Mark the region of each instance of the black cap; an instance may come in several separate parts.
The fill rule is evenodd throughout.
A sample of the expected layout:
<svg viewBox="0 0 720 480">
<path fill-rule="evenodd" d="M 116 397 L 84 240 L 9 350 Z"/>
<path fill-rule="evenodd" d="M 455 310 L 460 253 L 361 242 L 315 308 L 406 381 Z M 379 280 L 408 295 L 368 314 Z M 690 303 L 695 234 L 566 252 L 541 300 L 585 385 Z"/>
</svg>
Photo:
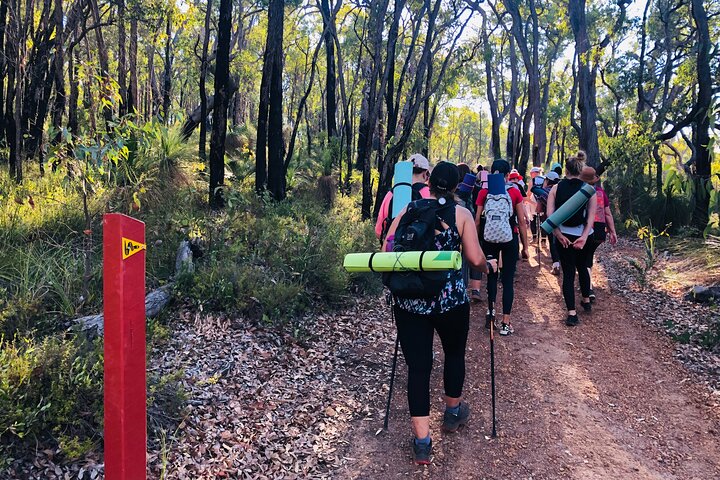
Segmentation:
<svg viewBox="0 0 720 480">
<path fill-rule="evenodd" d="M 429 180 L 432 186 L 443 192 L 447 191 L 448 192 L 455 189 L 459 182 L 459 169 L 455 164 L 445 161 L 441 161 L 433 168 Z"/>
<path fill-rule="evenodd" d="M 490 173 L 499 173 L 505 175 L 509 174 L 511 170 L 511 167 L 508 161 L 503 159 L 497 159 L 492 164 Z"/>
</svg>

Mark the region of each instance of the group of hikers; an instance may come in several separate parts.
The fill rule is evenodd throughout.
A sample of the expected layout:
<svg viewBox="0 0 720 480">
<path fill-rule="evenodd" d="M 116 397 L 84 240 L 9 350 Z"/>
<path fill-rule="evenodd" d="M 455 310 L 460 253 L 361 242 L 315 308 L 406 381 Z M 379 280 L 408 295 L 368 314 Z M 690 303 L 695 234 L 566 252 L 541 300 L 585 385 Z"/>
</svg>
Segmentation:
<svg viewBox="0 0 720 480">
<path fill-rule="evenodd" d="M 592 266 L 596 249 L 605 241 L 615 244 L 617 238 L 609 201 L 596 170 L 586 164 L 586 154 L 581 151 L 565 160 L 565 168 L 556 162 L 545 175 L 541 167 L 532 167 L 527 184 L 521 174 L 504 159 L 495 160 L 489 169 L 478 165 L 473 172 L 468 165 L 441 161 L 433 167 L 422 154 L 414 154 L 408 160 L 413 161 L 412 202 L 395 217 L 391 218 L 393 195 L 390 191 L 382 202 L 375 230 L 384 251 L 402 250 L 413 237 L 426 236 L 436 250 L 462 252 L 463 268 L 446 274 L 438 288 L 424 296 L 407 296 L 393 292 L 393 313 L 399 341 L 408 369 L 407 393 L 413 433 L 412 448 L 413 459 L 418 464 L 429 464 L 432 447 L 430 432 L 430 378 L 433 360 L 433 332 L 438 333 L 445 356 L 443 373 L 445 409 L 442 426 L 443 432 L 454 432 L 467 423 L 470 415 L 469 405 L 461 399 L 465 376 L 465 355 L 470 323 L 470 302 L 484 300 L 480 287 L 485 274 L 487 306 L 485 328 L 496 328 L 497 281 L 502 282 L 502 314 L 499 327 L 500 336 L 514 334 L 512 319 L 516 265 L 520 258 L 528 259 L 531 242 L 547 243 L 552 257 L 551 273 L 562 276 L 562 292 L 567 311 L 565 322 L 570 327 L 580 324 L 576 304 L 575 277 L 579 279 L 582 310 L 591 312 L 595 297 L 592 287 Z M 547 234 L 539 226 L 586 185 L 592 185 L 595 191 L 581 208 Z M 501 193 L 490 191 L 488 178 L 504 177 L 504 187 Z M 424 220 L 430 228 L 421 228 Z"/>
</svg>

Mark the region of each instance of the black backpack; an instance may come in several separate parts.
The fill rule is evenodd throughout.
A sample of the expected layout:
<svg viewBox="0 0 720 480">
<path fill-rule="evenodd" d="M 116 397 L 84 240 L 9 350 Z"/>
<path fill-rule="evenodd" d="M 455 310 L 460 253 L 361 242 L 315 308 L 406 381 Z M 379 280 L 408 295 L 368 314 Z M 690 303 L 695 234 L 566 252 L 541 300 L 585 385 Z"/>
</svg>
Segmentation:
<svg viewBox="0 0 720 480">
<path fill-rule="evenodd" d="M 441 205 L 435 199 L 422 199 L 410 203 L 399 223 L 394 236 L 393 251 L 397 252 L 410 251 L 437 251 L 435 240 L 435 230 L 443 231 L 442 221 L 450 227 L 455 226 L 455 203 L 451 202 Z M 450 275 L 449 271 L 390 272 L 383 273 L 383 284 L 396 296 L 406 298 L 429 298 L 438 295 L 446 285 Z"/>
<path fill-rule="evenodd" d="M 388 208 L 388 214 L 383 222 L 380 239 L 381 244 L 383 243 L 385 238 L 394 218 L 392 216 L 394 195 L 390 200 Z M 421 182 L 417 182 L 411 185 L 411 201 L 414 201 L 422 199 L 421 190 L 426 187 L 426 184 Z M 407 183 L 400 183 L 393 186 L 393 191 L 395 187 L 401 185 L 407 185 Z"/>
</svg>

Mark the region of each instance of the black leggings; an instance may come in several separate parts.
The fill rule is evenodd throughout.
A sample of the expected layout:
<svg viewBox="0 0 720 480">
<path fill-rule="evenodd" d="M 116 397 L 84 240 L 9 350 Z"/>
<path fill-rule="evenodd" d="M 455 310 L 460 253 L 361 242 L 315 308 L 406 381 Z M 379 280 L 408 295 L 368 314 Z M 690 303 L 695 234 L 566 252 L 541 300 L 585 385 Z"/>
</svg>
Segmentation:
<svg viewBox="0 0 720 480">
<path fill-rule="evenodd" d="M 549 242 L 551 257 L 553 263 L 560 262 L 559 249 L 560 248 L 558 240 L 551 234 L 549 237 Z"/>
<path fill-rule="evenodd" d="M 445 394 L 452 398 L 459 398 L 462 394 L 465 376 L 465 355 L 469 326 L 470 304 L 465 303 L 444 313 L 425 315 L 410 313 L 395 306 L 394 311 L 399 340 L 408 370 L 408 378 L 407 393 L 410 413 L 412 417 L 428 416 L 430 411 L 430 379 L 433 361 L 433 343 L 434 331 L 438 332 L 445 356 L 443 379 Z"/>
<path fill-rule="evenodd" d="M 495 259 L 499 259 L 502 253 L 502 273 L 503 295 L 503 314 L 511 315 L 514 298 L 514 280 L 519 250 L 519 243 L 518 236 L 516 233 L 510 242 L 499 244 L 484 242 L 482 246 L 484 254 L 493 256 Z M 487 286 L 488 300 L 488 304 L 489 308 L 495 304 L 497 293 L 498 272 L 493 272 L 488 274 Z"/>
<path fill-rule="evenodd" d="M 588 255 L 592 254 L 589 244 L 593 239 L 589 239 L 581 250 L 576 249 L 571 245 L 565 249 L 558 241 L 558 247 L 563 274 L 563 285 L 562 283 L 563 296 L 568 310 L 575 310 L 575 293 L 574 289 L 575 281 L 575 273 L 577 270 L 582 296 L 587 298 L 590 293 L 590 278 L 588 270 Z M 565 234 L 572 243 L 580 237 Z"/>
<path fill-rule="evenodd" d="M 597 240 L 590 236 L 587 243 L 588 252 L 586 265 L 588 268 L 592 268 L 594 264 L 594 255 L 596 250 L 603 242 Z"/>
</svg>

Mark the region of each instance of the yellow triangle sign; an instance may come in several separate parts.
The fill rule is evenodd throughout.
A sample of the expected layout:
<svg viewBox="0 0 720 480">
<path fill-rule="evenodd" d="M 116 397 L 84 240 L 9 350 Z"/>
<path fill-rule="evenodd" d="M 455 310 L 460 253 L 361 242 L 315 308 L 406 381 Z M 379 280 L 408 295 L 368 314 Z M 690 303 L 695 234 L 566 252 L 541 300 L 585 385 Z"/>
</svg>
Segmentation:
<svg viewBox="0 0 720 480">
<path fill-rule="evenodd" d="M 122 256 L 123 260 L 128 258 L 142 250 L 146 250 L 146 245 L 124 237 L 122 237 Z"/>
</svg>

